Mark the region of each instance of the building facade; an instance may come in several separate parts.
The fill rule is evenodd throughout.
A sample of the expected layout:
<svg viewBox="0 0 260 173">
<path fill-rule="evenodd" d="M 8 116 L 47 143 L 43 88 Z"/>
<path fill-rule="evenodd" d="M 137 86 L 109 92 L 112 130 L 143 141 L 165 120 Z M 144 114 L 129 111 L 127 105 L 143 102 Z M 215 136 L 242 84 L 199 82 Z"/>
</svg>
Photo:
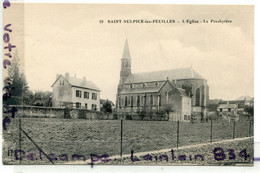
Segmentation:
<svg viewBox="0 0 260 173">
<path fill-rule="evenodd" d="M 194 70 L 191 68 L 186 68 L 169 70 L 152 72 L 146 73 L 137 73 L 133 74 L 131 71 L 131 58 L 127 39 L 126 41 L 121 62 L 120 81 L 118 86 L 116 108 L 118 113 L 127 112 L 136 112 L 142 109 L 159 109 L 169 105 L 173 107 L 173 111 L 172 115 L 173 119 L 181 119 L 186 120 L 190 119 L 191 114 L 198 117 L 202 119 L 206 118 L 207 114 L 207 106 L 209 98 L 209 88 L 207 84 L 207 80 L 200 75 Z"/>
<path fill-rule="evenodd" d="M 68 106 L 76 108 L 92 110 L 96 110 L 99 111 L 100 109 L 100 90 L 95 84 L 90 81 L 87 81 L 85 77 L 82 79 L 70 76 L 69 73 L 66 73 L 65 76 L 57 74 L 56 79 L 52 86 L 53 90 L 53 98 L 52 96 L 53 107 L 64 107 Z"/>
<path fill-rule="evenodd" d="M 238 105 L 236 104 L 231 104 L 228 102 L 225 104 L 219 104 L 217 108 L 217 110 L 219 114 L 219 116 L 223 119 L 228 120 L 230 122 L 232 120 L 238 121 L 239 120 L 239 116 L 237 112 L 238 110 Z"/>
</svg>

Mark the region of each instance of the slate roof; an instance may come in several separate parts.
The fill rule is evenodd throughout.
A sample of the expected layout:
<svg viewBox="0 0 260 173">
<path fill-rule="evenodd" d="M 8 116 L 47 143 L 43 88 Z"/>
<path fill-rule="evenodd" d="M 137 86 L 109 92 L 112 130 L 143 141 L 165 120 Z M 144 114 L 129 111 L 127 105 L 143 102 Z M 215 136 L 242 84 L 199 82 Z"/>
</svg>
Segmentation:
<svg viewBox="0 0 260 173">
<path fill-rule="evenodd" d="M 221 104 L 217 107 L 220 108 L 225 109 L 232 108 L 236 108 L 236 104 Z"/>
<path fill-rule="evenodd" d="M 141 93 L 139 94 L 144 93 L 154 93 L 159 92 L 162 87 L 164 86 L 167 81 L 163 82 L 159 82 L 157 86 L 154 86 L 150 87 L 146 86 L 142 88 L 126 88 L 128 89 L 124 88 L 120 93 L 121 94 L 128 94 Z M 168 82 L 170 83 L 169 80 Z"/>
<path fill-rule="evenodd" d="M 70 76 L 69 79 L 66 78 L 61 75 L 60 75 L 53 84 L 52 87 L 60 77 L 62 77 L 67 80 L 70 84 L 71 86 L 83 88 L 90 89 L 98 91 L 100 91 L 100 90 L 93 82 L 86 80 L 84 83 L 83 79 L 81 79 L 73 77 Z"/>
<path fill-rule="evenodd" d="M 176 89 L 175 91 L 179 92 L 181 96 L 184 96 L 189 97 L 185 91 L 184 89 L 180 88 L 178 88 L 168 80 L 167 80 L 163 82 L 159 82 L 157 86 L 148 87 L 146 86 L 143 88 L 132 88 L 124 89 L 119 93 L 122 94 L 137 94 L 152 93 L 156 93 L 160 91 L 167 82 L 172 86 L 172 89 Z"/>
<path fill-rule="evenodd" d="M 180 69 L 175 69 L 162 71 L 148 72 L 144 73 L 140 73 L 132 74 L 126 79 L 125 84 L 130 83 L 150 82 L 155 81 L 159 81 L 166 80 L 168 76 L 169 80 L 188 79 L 201 79 L 205 80 L 205 78 L 203 77 L 194 70 L 195 69 L 189 68 L 178 68 Z"/>
<path fill-rule="evenodd" d="M 227 104 L 228 101 L 230 105 L 231 104 L 235 104 L 238 105 L 238 108 L 244 108 L 245 104 L 245 100 L 234 100 L 226 101 L 222 100 L 221 102 L 220 100 L 220 104 Z"/>
<path fill-rule="evenodd" d="M 185 90 L 181 88 L 177 88 L 179 92 L 182 96 L 184 96 L 188 97 L 188 95 L 185 91 Z"/>
</svg>

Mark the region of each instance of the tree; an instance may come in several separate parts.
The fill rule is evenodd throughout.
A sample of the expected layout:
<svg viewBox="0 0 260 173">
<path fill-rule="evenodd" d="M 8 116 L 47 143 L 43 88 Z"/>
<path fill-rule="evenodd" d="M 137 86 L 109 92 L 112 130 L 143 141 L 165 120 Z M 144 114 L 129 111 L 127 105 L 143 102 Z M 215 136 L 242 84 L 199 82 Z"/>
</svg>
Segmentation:
<svg viewBox="0 0 260 173">
<path fill-rule="evenodd" d="M 253 118 L 254 114 L 254 105 L 247 105 L 244 107 L 244 111 L 247 113 L 248 117 L 249 118 Z"/>
<path fill-rule="evenodd" d="M 4 103 L 10 105 L 19 105 L 23 104 L 23 97 L 24 93 L 28 91 L 29 87 L 24 74 L 20 72 L 20 66 L 18 57 L 17 52 L 16 52 L 13 57 L 13 59 L 11 62 L 11 66 L 9 66 L 8 71 L 8 77 L 5 78 L 5 80 L 9 80 L 11 81 L 9 86 L 4 89 L 7 91 L 5 92 L 10 94 L 10 97 L 6 99 L 4 99 Z"/>
<path fill-rule="evenodd" d="M 103 105 L 101 109 L 102 112 L 108 113 L 112 113 L 112 103 L 108 100 L 106 100 Z"/>
<path fill-rule="evenodd" d="M 43 92 L 45 91 L 37 91 L 33 92 L 29 90 L 24 93 L 23 98 L 24 105 L 34 106 L 38 106 L 51 107 L 52 105 L 52 92 L 47 91 Z"/>
<path fill-rule="evenodd" d="M 174 111 L 173 108 L 174 107 L 170 104 L 165 104 L 167 105 L 163 106 L 163 111 L 169 115 L 170 112 Z"/>
</svg>

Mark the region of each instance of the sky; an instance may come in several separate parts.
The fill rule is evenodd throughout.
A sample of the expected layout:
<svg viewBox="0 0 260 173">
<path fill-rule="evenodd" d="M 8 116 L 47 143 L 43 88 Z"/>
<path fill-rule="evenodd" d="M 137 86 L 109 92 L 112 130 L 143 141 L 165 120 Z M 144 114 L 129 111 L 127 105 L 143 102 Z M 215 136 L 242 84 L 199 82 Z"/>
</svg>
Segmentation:
<svg viewBox="0 0 260 173">
<path fill-rule="evenodd" d="M 120 60 L 122 56 L 125 41 L 127 37 L 132 61 L 132 72 L 134 73 L 164 70 L 187 67 L 191 67 L 208 80 L 210 98 L 235 99 L 243 95 L 254 96 L 254 41 L 253 6 L 216 6 L 164 5 L 97 5 L 75 4 L 24 4 L 24 68 L 27 81 L 31 90 L 53 91 L 51 86 L 55 80 L 57 74 L 64 74 L 68 72 L 73 76 L 80 78 L 84 76 L 89 80 L 95 83 L 101 90 L 101 98 L 115 101 L 117 86 L 119 82 L 120 68 Z M 197 24 L 179 23 L 133 24 L 119 23 L 115 24 L 107 23 L 107 20 L 130 20 L 145 19 L 149 20 L 158 19 L 169 19 L 177 21 L 188 20 L 226 20 L 232 20 L 232 23 L 201 23 Z M 101 19 L 105 23 L 99 23 Z"/>
</svg>

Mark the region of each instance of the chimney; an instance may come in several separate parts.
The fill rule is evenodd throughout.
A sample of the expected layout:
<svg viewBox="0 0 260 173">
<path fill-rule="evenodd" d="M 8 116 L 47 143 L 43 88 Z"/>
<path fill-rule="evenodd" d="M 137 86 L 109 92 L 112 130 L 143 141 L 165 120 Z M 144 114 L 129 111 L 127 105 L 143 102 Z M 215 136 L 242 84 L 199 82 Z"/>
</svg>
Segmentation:
<svg viewBox="0 0 260 173">
<path fill-rule="evenodd" d="M 65 77 L 68 81 L 70 77 L 70 74 L 67 72 L 65 73 Z"/>
<path fill-rule="evenodd" d="M 86 77 L 84 76 L 82 81 L 84 85 L 85 83 L 86 85 Z"/>
</svg>

